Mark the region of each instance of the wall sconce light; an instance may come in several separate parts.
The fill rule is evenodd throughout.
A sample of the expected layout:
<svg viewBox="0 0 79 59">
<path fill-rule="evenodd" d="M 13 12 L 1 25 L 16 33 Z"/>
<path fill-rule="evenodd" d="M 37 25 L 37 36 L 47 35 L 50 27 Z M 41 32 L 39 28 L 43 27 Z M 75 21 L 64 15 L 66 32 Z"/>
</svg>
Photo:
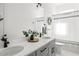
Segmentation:
<svg viewBox="0 0 79 59">
<path fill-rule="evenodd" d="M 37 3 L 36 8 L 37 6 L 37 8 L 42 6 L 42 4 L 41 3 Z"/>
<path fill-rule="evenodd" d="M 44 16 L 44 8 L 43 8 L 41 3 L 36 3 L 35 8 L 36 6 L 34 13 L 35 11 L 35 18 L 45 17 Z"/>
</svg>

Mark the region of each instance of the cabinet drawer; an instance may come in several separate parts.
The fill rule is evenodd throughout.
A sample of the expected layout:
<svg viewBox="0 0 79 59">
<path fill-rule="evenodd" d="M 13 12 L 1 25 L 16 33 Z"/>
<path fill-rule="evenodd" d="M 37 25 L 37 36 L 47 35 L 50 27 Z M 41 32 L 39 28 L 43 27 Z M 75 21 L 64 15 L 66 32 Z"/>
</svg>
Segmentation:
<svg viewBox="0 0 79 59">
<path fill-rule="evenodd" d="M 38 51 L 37 49 L 37 56 L 48 56 L 49 50 L 49 46 L 48 48 L 49 44 L 49 43 L 39 49 Z"/>
</svg>

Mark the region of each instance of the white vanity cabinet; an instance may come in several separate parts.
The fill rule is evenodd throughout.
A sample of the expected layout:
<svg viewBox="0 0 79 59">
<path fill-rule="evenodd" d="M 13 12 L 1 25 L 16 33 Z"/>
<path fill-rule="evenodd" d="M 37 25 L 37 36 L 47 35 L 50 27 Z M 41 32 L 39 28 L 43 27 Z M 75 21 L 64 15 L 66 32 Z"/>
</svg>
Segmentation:
<svg viewBox="0 0 79 59">
<path fill-rule="evenodd" d="M 55 46 L 55 41 L 53 40 L 49 42 L 43 46 L 39 48 L 39 49 L 34 52 L 28 55 L 31 56 L 54 56 L 55 54 L 54 50 Z"/>
</svg>

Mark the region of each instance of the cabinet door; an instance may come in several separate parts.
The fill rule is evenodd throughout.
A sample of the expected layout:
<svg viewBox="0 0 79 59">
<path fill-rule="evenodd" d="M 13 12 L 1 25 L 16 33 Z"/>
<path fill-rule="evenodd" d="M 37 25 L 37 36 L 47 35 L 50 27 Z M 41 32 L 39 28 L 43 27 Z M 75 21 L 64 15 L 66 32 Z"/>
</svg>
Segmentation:
<svg viewBox="0 0 79 59">
<path fill-rule="evenodd" d="M 55 40 L 53 40 L 50 42 L 49 49 L 49 56 L 54 56 L 55 54 Z"/>
<path fill-rule="evenodd" d="M 38 50 L 37 51 L 37 56 L 48 56 L 49 52 L 49 46 L 48 48 L 49 44 L 47 44 Z"/>
<path fill-rule="evenodd" d="M 36 52 L 34 52 L 28 55 L 29 56 L 36 56 Z"/>
</svg>

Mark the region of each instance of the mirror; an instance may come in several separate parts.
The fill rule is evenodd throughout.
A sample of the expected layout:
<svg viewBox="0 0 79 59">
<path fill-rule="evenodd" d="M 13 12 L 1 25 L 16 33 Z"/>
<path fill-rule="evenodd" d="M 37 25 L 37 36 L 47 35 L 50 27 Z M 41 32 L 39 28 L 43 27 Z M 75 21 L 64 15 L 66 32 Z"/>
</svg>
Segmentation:
<svg viewBox="0 0 79 59">
<path fill-rule="evenodd" d="M 51 37 L 52 31 L 52 18 L 51 17 L 47 18 L 47 19 L 46 21 L 44 17 L 41 17 L 39 18 L 34 19 L 37 20 L 35 22 L 35 26 L 34 30 L 38 31 L 36 32 L 41 32 L 43 35 L 43 37 Z"/>
<path fill-rule="evenodd" d="M 35 29 L 34 30 L 38 32 L 42 33 L 42 28 L 45 22 L 44 17 L 42 17 L 34 19 L 36 20 L 35 23 L 35 27 L 34 25 Z"/>
<path fill-rule="evenodd" d="M 3 32 L 4 28 L 4 20 L 3 22 L 4 18 L 3 19 L 4 15 L 4 4 L 2 3 L 0 3 L 0 36 L 2 36 L 4 31 Z"/>
</svg>

